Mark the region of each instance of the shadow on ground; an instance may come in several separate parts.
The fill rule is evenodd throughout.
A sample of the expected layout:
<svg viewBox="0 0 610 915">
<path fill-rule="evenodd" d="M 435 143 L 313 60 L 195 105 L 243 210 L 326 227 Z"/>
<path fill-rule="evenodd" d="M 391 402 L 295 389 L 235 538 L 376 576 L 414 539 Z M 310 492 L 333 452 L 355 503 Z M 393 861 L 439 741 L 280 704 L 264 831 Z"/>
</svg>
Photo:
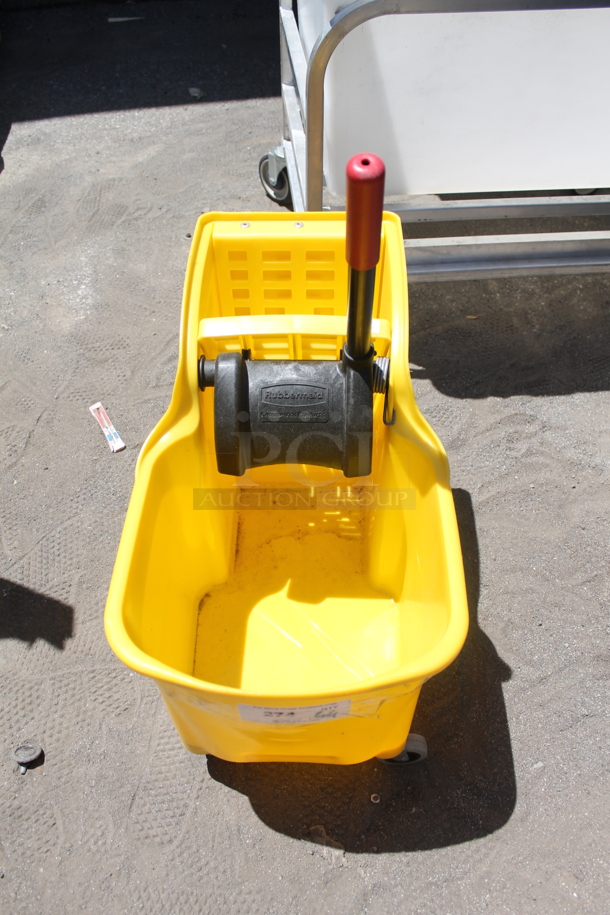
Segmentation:
<svg viewBox="0 0 610 915">
<path fill-rule="evenodd" d="M 0 578 L 0 638 L 15 639 L 32 644 L 41 638 L 59 649 L 63 649 L 68 639 L 72 638 L 74 629 L 74 612 L 72 607 L 42 594 L 33 591 L 19 584 Z"/>
<path fill-rule="evenodd" d="M 14 122 L 118 110 L 196 104 L 214 101 L 275 96 L 280 94 L 278 17 L 276 0 L 143 0 L 131 3 L 92 2 L 48 8 L 0 10 L 2 41 L 0 48 L 0 152 Z M 200 102 L 189 94 L 190 87 L 202 90 Z"/>
<path fill-rule="evenodd" d="M 492 644 L 476 622 L 479 593 L 479 550 L 470 494 L 458 489 L 454 493 L 462 542 L 470 611 L 470 631 L 462 652 L 450 668 L 424 685 L 412 729 L 427 736 L 430 756 L 424 764 L 398 768 L 374 760 L 350 767 L 296 764 L 233 764 L 208 756 L 208 771 L 214 779 L 248 796 L 255 814 L 269 827 L 288 836 L 343 848 L 351 852 L 394 852 L 423 850 L 448 846 L 488 835 L 503 826 L 512 814 L 516 799 L 515 775 L 502 684 L 511 677 L 511 670 L 498 656 Z M 380 804 L 371 803 L 371 794 L 380 794 Z"/>
<path fill-rule="evenodd" d="M 414 284 L 410 285 L 410 358 L 413 378 L 429 379 L 440 392 L 448 396 L 461 398 L 508 397 L 516 395 L 549 396 L 610 389 L 610 277 L 601 275 L 505 279 L 485 282 L 477 281 L 436 285 Z"/>
</svg>

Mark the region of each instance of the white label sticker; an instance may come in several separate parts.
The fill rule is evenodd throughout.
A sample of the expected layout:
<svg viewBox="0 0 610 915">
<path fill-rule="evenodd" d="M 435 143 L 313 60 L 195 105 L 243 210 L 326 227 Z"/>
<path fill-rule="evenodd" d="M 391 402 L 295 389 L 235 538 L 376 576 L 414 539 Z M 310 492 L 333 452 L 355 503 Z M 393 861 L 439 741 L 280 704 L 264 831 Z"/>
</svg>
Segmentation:
<svg viewBox="0 0 610 915">
<path fill-rule="evenodd" d="M 264 707 L 241 704 L 238 707 L 242 720 L 259 723 L 292 725 L 307 724 L 346 717 L 350 715 L 351 699 L 314 706 L 290 707 Z"/>
</svg>

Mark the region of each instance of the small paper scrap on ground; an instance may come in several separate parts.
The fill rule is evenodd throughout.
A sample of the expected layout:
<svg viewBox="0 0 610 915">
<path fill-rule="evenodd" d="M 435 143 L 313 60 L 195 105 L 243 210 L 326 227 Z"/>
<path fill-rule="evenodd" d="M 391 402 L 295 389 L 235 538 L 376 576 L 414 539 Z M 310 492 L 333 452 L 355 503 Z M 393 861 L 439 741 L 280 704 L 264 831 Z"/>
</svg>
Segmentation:
<svg viewBox="0 0 610 915">
<path fill-rule="evenodd" d="M 126 446 L 108 416 L 101 402 L 99 402 L 89 407 L 91 413 L 97 420 L 105 435 L 112 452 L 118 452 L 124 450 Z"/>
<path fill-rule="evenodd" d="M 205 92 L 197 87 L 189 87 L 189 93 L 192 97 L 196 99 L 200 99 L 205 96 Z"/>
</svg>

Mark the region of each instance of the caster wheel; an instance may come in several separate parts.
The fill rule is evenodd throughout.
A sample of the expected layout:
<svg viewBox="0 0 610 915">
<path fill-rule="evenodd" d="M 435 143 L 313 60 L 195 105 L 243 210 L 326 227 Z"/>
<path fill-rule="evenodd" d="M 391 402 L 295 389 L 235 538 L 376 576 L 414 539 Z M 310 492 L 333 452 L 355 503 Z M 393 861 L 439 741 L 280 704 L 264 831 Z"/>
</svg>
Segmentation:
<svg viewBox="0 0 610 915">
<path fill-rule="evenodd" d="M 380 759 L 381 762 L 392 765 L 405 765 L 412 764 L 424 761 L 428 754 L 426 738 L 420 735 L 411 733 L 408 737 L 404 749 L 397 756 L 387 759 Z"/>
<path fill-rule="evenodd" d="M 271 184 L 269 177 L 269 156 L 265 155 L 260 159 L 259 166 L 259 176 L 266 193 L 272 200 L 280 204 L 287 206 L 291 206 L 291 192 L 286 168 L 280 169 L 275 186 Z"/>
</svg>

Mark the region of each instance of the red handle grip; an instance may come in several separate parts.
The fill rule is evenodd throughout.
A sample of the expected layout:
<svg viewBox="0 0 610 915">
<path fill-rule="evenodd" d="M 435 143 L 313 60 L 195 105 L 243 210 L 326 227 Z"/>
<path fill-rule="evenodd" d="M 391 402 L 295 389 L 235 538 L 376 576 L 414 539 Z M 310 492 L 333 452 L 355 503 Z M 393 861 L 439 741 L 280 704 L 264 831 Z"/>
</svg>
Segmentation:
<svg viewBox="0 0 610 915">
<path fill-rule="evenodd" d="M 376 266 L 379 259 L 381 228 L 384 195 L 385 167 L 384 163 L 376 154 L 362 153 L 351 158 L 347 165 L 346 172 L 347 185 L 346 196 L 346 258 L 349 266 L 357 270 L 368 270 Z"/>
</svg>

